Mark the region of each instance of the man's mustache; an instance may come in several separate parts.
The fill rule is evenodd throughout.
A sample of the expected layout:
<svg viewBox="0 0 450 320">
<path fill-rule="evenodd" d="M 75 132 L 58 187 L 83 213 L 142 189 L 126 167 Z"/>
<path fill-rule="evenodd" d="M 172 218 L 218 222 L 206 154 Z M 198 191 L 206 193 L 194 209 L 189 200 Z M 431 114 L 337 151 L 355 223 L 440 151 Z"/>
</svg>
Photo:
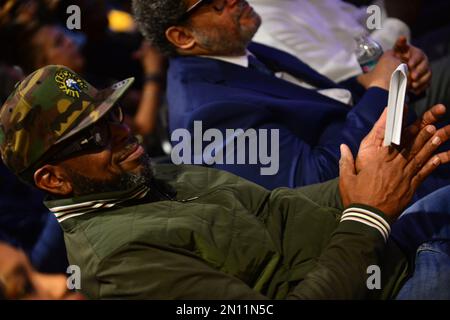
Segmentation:
<svg viewBox="0 0 450 320">
<path fill-rule="evenodd" d="M 130 136 L 130 138 L 126 141 L 125 146 L 124 146 L 122 151 L 116 156 L 118 158 L 116 159 L 121 159 L 123 156 L 128 154 L 131 148 L 132 149 L 136 144 L 140 143 L 139 142 L 136 137 L 132 136 Z"/>
</svg>

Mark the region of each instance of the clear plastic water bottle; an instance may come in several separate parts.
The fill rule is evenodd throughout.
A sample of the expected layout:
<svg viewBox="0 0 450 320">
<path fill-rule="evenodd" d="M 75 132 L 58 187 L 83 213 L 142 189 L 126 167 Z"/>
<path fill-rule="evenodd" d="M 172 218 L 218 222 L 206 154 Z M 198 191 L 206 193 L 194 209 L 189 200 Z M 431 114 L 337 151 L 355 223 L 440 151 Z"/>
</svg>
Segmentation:
<svg viewBox="0 0 450 320">
<path fill-rule="evenodd" d="M 383 53 L 382 47 L 374 40 L 368 36 L 363 35 L 356 38 L 356 48 L 355 52 L 358 61 L 364 73 L 370 72 L 376 65 Z"/>
</svg>

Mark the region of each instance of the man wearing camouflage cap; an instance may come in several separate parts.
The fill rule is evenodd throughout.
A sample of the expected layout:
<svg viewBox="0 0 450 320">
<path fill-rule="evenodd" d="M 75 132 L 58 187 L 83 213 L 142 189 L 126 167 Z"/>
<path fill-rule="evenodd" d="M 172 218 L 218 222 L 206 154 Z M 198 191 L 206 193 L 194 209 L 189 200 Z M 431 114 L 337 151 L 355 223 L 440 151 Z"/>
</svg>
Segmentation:
<svg viewBox="0 0 450 320">
<path fill-rule="evenodd" d="M 17 94 L 10 97 L 5 103 L 2 114 L 3 124 L 1 137 L 7 144 L 2 145 L 2 151 L 8 167 L 21 177 L 27 178 L 27 174 L 34 174 L 27 169 L 32 169 L 44 154 L 54 153 L 58 150 L 54 147 L 62 142 L 66 141 L 104 116 L 132 83 L 132 78 L 123 81 L 104 91 L 98 91 L 70 70 L 63 68 L 42 68 L 31 75 L 18 85 L 15 91 Z"/>
<path fill-rule="evenodd" d="M 408 260 L 389 237 L 390 226 L 410 200 L 418 185 L 439 165 L 450 161 L 447 152 L 432 156 L 437 147 L 449 138 L 450 126 L 438 130 L 432 125 L 446 109 L 437 105 L 426 113 L 423 120 L 411 127 L 402 153 L 382 146 L 385 112 L 362 144 L 355 163 L 348 146 L 342 146 L 341 179 L 300 189 L 277 189 L 272 192 L 226 172 L 196 166 L 151 165 L 143 149 L 122 122 L 117 102 L 133 80 L 128 79 L 106 90 L 98 91 L 73 72 L 61 66 L 48 66 L 33 73 L 17 86 L 0 112 L 0 148 L 3 161 L 14 173 L 48 193 L 50 197 L 46 204 L 55 214 L 63 229 L 70 263 L 81 267 L 81 291 L 89 298 L 237 299 L 290 298 L 294 299 L 367 298 L 367 268 L 371 265 L 383 265 L 382 270 L 396 270 L 383 275 L 383 290 L 377 291 L 378 297 L 395 297 L 403 280 L 411 270 Z"/>
</svg>

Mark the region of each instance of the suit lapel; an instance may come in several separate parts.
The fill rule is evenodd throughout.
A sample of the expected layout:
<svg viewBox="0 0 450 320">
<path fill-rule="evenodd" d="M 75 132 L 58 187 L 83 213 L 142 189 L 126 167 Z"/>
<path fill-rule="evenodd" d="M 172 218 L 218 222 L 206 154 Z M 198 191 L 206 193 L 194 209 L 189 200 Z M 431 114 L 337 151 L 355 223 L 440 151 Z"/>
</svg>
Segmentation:
<svg viewBox="0 0 450 320">
<path fill-rule="evenodd" d="M 282 51 L 252 42 L 248 49 L 260 60 L 272 69 L 272 70 L 286 72 L 297 78 L 302 80 L 319 89 L 339 88 L 340 86 L 324 76 L 320 74 L 294 56 Z"/>
<path fill-rule="evenodd" d="M 307 89 L 281 79 L 274 76 L 266 75 L 252 69 L 248 69 L 235 65 L 230 65 L 223 69 L 224 81 L 228 86 L 248 89 L 254 91 L 262 93 L 266 95 L 269 94 L 276 97 L 305 100 L 313 99 L 316 100 L 325 99 L 329 99 L 313 90 Z"/>
</svg>

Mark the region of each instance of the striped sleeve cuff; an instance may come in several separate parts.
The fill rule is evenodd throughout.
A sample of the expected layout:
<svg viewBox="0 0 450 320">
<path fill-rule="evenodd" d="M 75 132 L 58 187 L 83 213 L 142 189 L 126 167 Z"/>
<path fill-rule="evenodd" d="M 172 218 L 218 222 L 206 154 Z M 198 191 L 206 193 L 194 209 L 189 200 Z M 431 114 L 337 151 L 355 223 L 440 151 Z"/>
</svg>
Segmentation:
<svg viewBox="0 0 450 320">
<path fill-rule="evenodd" d="M 391 231 L 390 225 L 386 220 L 381 214 L 375 213 L 375 210 L 369 210 L 367 207 L 363 208 L 360 206 L 352 205 L 344 211 L 340 221 L 354 221 L 362 223 L 375 229 L 379 231 L 383 237 L 386 242 Z"/>
</svg>

